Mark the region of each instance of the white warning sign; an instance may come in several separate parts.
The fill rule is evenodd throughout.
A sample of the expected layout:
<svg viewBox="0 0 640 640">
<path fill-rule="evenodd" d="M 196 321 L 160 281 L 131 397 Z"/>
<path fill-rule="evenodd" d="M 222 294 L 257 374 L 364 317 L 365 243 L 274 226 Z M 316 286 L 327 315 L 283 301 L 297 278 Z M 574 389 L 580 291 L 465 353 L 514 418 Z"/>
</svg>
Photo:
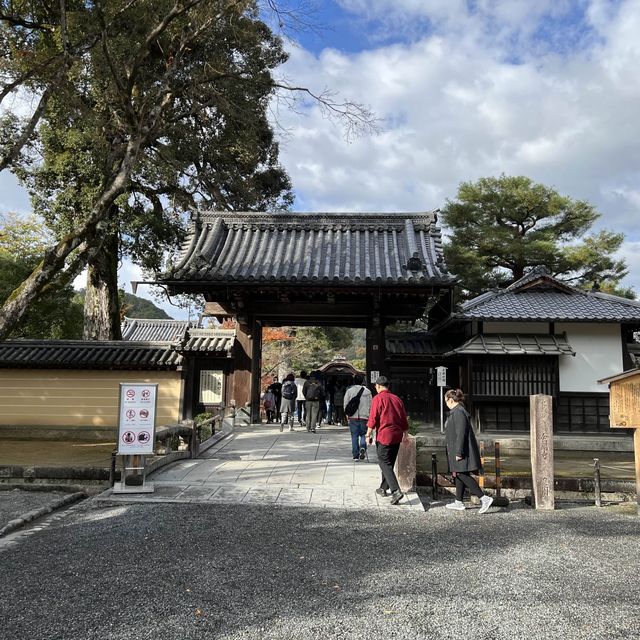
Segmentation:
<svg viewBox="0 0 640 640">
<path fill-rule="evenodd" d="M 153 453 L 157 394 L 157 384 L 133 383 L 120 383 L 119 409 L 118 450 L 118 455 L 148 455 Z"/>
</svg>

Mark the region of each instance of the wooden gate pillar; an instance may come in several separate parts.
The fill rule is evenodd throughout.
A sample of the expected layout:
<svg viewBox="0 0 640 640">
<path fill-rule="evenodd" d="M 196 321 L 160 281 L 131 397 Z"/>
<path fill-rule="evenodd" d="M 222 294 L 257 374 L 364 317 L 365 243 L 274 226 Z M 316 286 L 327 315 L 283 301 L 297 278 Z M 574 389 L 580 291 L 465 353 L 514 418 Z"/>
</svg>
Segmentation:
<svg viewBox="0 0 640 640">
<path fill-rule="evenodd" d="M 379 317 L 374 317 L 372 322 L 369 323 L 366 329 L 366 358 L 367 382 L 371 384 L 376 381 L 371 379 L 371 371 L 377 371 L 381 375 L 387 375 L 385 359 L 386 355 L 385 335 L 384 326 Z"/>
<path fill-rule="evenodd" d="M 251 422 L 259 422 L 260 377 L 262 330 L 261 324 L 251 317 L 245 317 L 242 323 L 238 322 L 236 332 L 236 341 L 237 347 L 234 353 L 234 364 L 233 387 L 231 397 L 235 399 L 238 408 L 248 405 L 251 418 Z"/>
</svg>

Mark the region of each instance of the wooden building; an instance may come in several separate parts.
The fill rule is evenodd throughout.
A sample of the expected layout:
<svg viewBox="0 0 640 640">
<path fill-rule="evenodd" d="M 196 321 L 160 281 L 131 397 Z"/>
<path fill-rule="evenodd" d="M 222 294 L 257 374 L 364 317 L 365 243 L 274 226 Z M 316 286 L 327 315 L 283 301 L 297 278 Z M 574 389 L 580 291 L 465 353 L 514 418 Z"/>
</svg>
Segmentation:
<svg viewBox="0 0 640 640">
<path fill-rule="evenodd" d="M 465 390 L 469 406 L 481 431 L 502 432 L 528 431 L 528 397 L 540 393 L 554 396 L 555 431 L 567 433 L 608 433 L 609 398 L 596 381 L 640 362 L 640 346 L 632 341 L 634 332 L 640 331 L 640 302 L 573 288 L 537 268 L 504 290 L 490 291 L 453 309 L 454 278 L 445 265 L 436 213 L 207 213 L 194 214 L 189 235 L 176 264 L 153 280 L 171 292 L 203 295 L 208 316 L 233 320 L 234 329 L 200 329 L 186 322 L 162 320 L 126 320 L 120 342 L 46 341 L 17 340 L 0 343 L 0 425 L 26 426 L 30 423 L 115 428 L 118 382 L 157 381 L 160 385 L 160 422 L 175 422 L 209 409 L 247 406 L 250 420 L 259 419 L 262 328 L 272 326 L 341 326 L 366 328 L 366 372 L 368 380 L 379 373 L 388 376 L 414 419 L 434 423 L 440 419 L 436 367 L 447 367 L 447 385 Z M 386 328 L 400 321 L 410 326 L 418 318 L 426 319 L 430 331 L 393 333 Z M 341 376 L 340 363 L 333 363 L 331 372 Z"/>
<path fill-rule="evenodd" d="M 204 295 L 207 313 L 220 318 L 234 317 L 238 322 L 235 362 L 235 398 L 238 404 L 250 403 L 252 421 L 259 417 L 259 383 L 262 328 L 266 326 L 341 326 L 366 328 L 366 350 L 367 372 L 387 372 L 385 327 L 400 320 L 413 321 L 426 315 L 436 324 L 451 314 L 453 277 L 448 273 L 443 257 L 440 231 L 435 213 L 232 213 L 214 212 L 194 215 L 190 233 L 177 264 L 156 279 L 172 293 L 196 293 Z"/>
<path fill-rule="evenodd" d="M 640 302 L 597 292 L 588 292 L 571 287 L 553 277 L 543 268 L 537 268 L 507 288 L 488 292 L 465 303 L 436 331 L 458 345 L 445 355 L 458 364 L 460 384 L 467 391 L 479 429 L 490 431 L 525 431 L 529 430 L 528 397 L 534 394 L 547 394 L 554 397 L 555 430 L 566 433 L 609 433 L 609 396 L 597 382 L 602 377 L 632 366 L 633 335 L 640 327 Z"/>
</svg>

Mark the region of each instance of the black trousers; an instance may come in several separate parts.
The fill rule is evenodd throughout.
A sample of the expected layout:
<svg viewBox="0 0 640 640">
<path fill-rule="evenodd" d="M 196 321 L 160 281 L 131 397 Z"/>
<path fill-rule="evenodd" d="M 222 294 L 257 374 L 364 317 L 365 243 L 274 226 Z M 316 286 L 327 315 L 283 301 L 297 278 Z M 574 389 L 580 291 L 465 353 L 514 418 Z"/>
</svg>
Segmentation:
<svg viewBox="0 0 640 640">
<path fill-rule="evenodd" d="M 385 445 L 377 442 L 376 447 L 378 462 L 381 470 L 382 476 L 380 488 L 385 490 L 389 488 L 392 492 L 399 490 L 399 486 L 397 478 L 394 471 L 394 467 L 399 450 L 400 443 Z"/>
<path fill-rule="evenodd" d="M 477 482 L 468 472 L 456 472 L 455 482 L 456 488 L 456 500 L 462 501 L 464 496 L 465 488 L 468 489 L 469 493 L 478 497 L 479 498 L 484 495 Z"/>
</svg>

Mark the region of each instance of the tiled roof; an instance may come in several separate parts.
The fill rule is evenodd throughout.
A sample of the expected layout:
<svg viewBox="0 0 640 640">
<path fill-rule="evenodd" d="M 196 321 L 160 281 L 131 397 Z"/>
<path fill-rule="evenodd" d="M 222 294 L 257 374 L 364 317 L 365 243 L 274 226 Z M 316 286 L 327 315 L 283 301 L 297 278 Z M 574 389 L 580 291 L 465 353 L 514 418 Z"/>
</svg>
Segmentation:
<svg viewBox="0 0 640 640">
<path fill-rule="evenodd" d="M 212 212 L 201 214 L 193 219 L 190 233 L 178 263 L 166 273 L 158 275 L 159 281 L 176 284 L 199 282 L 240 283 L 262 282 L 273 283 L 331 283 L 336 285 L 361 286 L 389 283 L 423 284 L 450 284 L 455 279 L 448 273 L 443 257 L 440 229 L 436 225 L 436 213 L 294 213 L 290 212 L 262 213 L 236 213 Z"/>
<path fill-rule="evenodd" d="M 167 342 L 99 341 L 47 340 L 16 340 L 0 342 L 0 367 L 9 368 L 69 368 L 92 369 L 174 369 L 182 363 L 182 356 L 174 350 L 173 345 Z"/>
<path fill-rule="evenodd" d="M 621 297 L 595 292 L 587 292 L 573 288 L 548 275 L 537 273 L 527 275 L 504 290 L 492 291 L 483 294 L 463 304 L 455 317 L 470 320 L 538 321 L 615 322 L 640 322 L 640 302 Z"/>
<path fill-rule="evenodd" d="M 576 355 L 567 340 L 566 335 L 532 334 L 482 334 L 473 337 L 462 345 L 452 350 L 449 355 L 457 354 L 476 355 L 496 355 L 500 354 L 521 355 Z"/>
<path fill-rule="evenodd" d="M 352 375 L 361 374 L 365 374 L 366 372 L 357 370 L 344 356 L 336 356 L 331 362 L 327 363 L 318 369 L 319 373 L 344 374 Z"/>
<path fill-rule="evenodd" d="M 236 332 L 232 329 L 207 328 L 201 329 L 195 328 L 189 321 L 145 319 L 124 319 L 122 334 L 123 340 L 169 341 L 175 343 L 174 347 L 181 352 L 230 352 L 234 344 Z"/>
<path fill-rule="evenodd" d="M 178 330 L 183 332 L 176 340 L 144 340 L 124 339 L 120 341 L 42 340 L 17 340 L 0 342 L 0 368 L 61 368 L 94 369 L 174 369 L 183 363 L 183 354 L 193 352 L 229 355 L 235 342 L 235 331 L 227 329 L 180 329 L 180 325 L 189 324 L 183 322 L 166 320 L 155 335 L 161 334 L 175 336 Z M 136 327 L 129 327 L 125 335 L 135 335 L 135 330 L 143 330 L 153 336 L 153 328 L 143 322 Z M 169 323 L 174 323 L 175 327 L 172 331 Z"/>
<path fill-rule="evenodd" d="M 236 333 L 234 329 L 192 329 L 188 331 L 187 340 L 178 348 L 183 352 L 225 352 L 230 353 L 234 345 Z"/>
<path fill-rule="evenodd" d="M 122 339 L 132 341 L 167 341 L 169 342 L 182 341 L 185 337 L 187 329 L 192 325 L 190 322 L 170 319 L 146 319 L 126 318 L 125 316 L 122 326 Z"/>
<path fill-rule="evenodd" d="M 386 334 L 386 351 L 387 355 L 406 356 L 420 356 L 431 355 L 435 356 L 443 354 L 451 349 L 451 345 L 435 338 L 433 335 L 426 332 L 402 332 L 404 333 Z"/>
</svg>

